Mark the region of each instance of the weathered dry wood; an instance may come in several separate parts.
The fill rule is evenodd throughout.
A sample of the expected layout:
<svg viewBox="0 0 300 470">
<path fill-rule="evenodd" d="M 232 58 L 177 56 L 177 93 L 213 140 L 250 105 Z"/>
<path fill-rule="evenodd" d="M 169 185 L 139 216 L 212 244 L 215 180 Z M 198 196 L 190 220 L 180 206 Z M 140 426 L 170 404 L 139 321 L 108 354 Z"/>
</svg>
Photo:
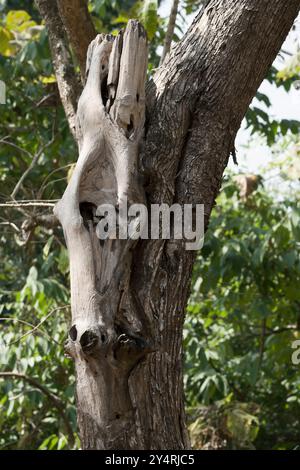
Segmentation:
<svg viewBox="0 0 300 470">
<path fill-rule="evenodd" d="M 149 351 L 151 340 L 142 310 L 136 307 L 130 291 L 131 250 L 136 241 L 132 240 L 98 239 L 96 231 L 96 208 L 103 203 L 119 207 L 126 197 L 129 204 L 144 202 L 143 188 L 139 185 L 137 164 L 138 146 L 143 133 L 145 106 L 144 92 L 147 61 L 147 43 L 145 31 L 137 21 L 129 21 L 122 40 L 123 32 L 115 39 L 109 35 L 98 35 L 89 46 L 87 65 L 88 74 L 86 84 L 78 104 L 78 134 L 80 138 L 80 154 L 70 182 L 61 200 L 54 209 L 63 227 L 70 259 L 72 322 L 67 347 L 68 353 L 75 358 L 77 381 L 78 420 L 84 448 L 110 448 L 118 443 L 118 447 L 127 448 L 138 447 L 131 429 L 134 411 L 129 394 L 128 375 L 133 366 Z M 108 85 L 114 91 L 109 97 Z M 107 99 L 110 99 L 110 107 L 106 109 Z"/>
<path fill-rule="evenodd" d="M 123 33 L 121 30 L 118 35 L 115 39 L 113 45 L 112 51 L 110 56 L 109 71 L 107 80 L 107 84 L 109 93 L 109 99 L 107 105 L 108 112 L 114 101 L 116 94 L 118 84 L 120 64 L 121 55 L 122 51 L 123 37 Z"/>
</svg>

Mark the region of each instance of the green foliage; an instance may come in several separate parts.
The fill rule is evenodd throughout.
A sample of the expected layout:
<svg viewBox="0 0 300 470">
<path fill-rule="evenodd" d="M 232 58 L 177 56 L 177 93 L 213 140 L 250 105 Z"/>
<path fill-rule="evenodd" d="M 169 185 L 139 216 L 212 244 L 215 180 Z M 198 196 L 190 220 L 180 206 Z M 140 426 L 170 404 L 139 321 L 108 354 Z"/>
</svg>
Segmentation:
<svg viewBox="0 0 300 470">
<path fill-rule="evenodd" d="M 158 20 L 157 13 L 158 4 L 157 0 L 147 0 L 142 2 L 141 1 L 140 14 L 140 18 L 144 26 L 150 40 L 153 38 L 156 32 L 158 24 Z"/>
<path fill-rule="evenodd" d="M 185 0 L 183 3 L 184 9 L 186 14 L 188 15 L 193 13 L 197 11 L 207 3 L 207 0 Z"/>
<path fill-rule="evenodd" d="M 35 261 L 37 265 L 42 265 L 39 272 L 35 265 L 30 268 L 23 286 L 20 290 L 1 290 L 1 307 L 0 320 L 2 332 L 1 339 L 7 347 L 5 357 L 0 354 L 1 370 L 14 371 L 35 379 L 50 392 L 61 400 L 64 404 L 64 411 L 66 418 L 74 429 L 76 420 L 74 401 L 74 379 L 73 364 L 63 356 L 63 347 L 65 336 L 70 320 L 70 309 L 68 303 L 69 291 L 57 276 L 52 278 L 50 264 L 54 265 L 54 260 L 50 261 L 51 255 L 44 254 L 44 261 L 38 257 Z M 51 440 L 51 448 L 58 449 L 70 446 L 69 436 L 60 412 L 40 389 L 22 379 L 12 378 L 3 380 L 0 373 L 0 394 L 2 398 L 0 408 L 0 448 L 45 448 L 49 434 L 55 433 L 57 441 Z M 17 271 L 22 277 L 23 269 L 19 266 Z"/>
<path fill-rule="evenodd" d="M 69 448 L 73 446 L 62 415 L 54 404 L 41 390 L 22 378 L 1 378 L 1 372 L 13 371 L 34 379 L 64 403 L 66 419 L 75 432 L 74 379 L 73 363 L 64 357 L 63 346 L 70 321 L 68 269 L 66 265 L 66 252 L 61 231 L 39 227 L 31 234 L 30 242 L 24 243 L 21 232 L 21 225 L 24 220 L 47 214 L 47 209 L 34 208 L 22 210 L 2 210 L 0 222 L 5 221 L 0 232 L 2 269 L 0 275 L 0 317 L 1 345 L 7 345 L 0 348 L 0 449 Z M 42 107 L 38 104 L 45 95 L 56 93 L 46 29 L 40 25 L 35 11 L 30 10 L 4 10 L 0 20 L 0 32 L 8 31 L 10 43 L 1 42 L 0 59 L 0 77 L 7 85 L 6 104 L 1 106 L 0 140 L 0 159 L 1 201 L 8 200 L 13 189 L 37 152 L 44 147 L 38 162 L 22 185 L 17 197 L 21 199 L 57 199 L 65 188 L 68 165 L 74 160 L 75 146 L 70 135 L 61 105 Z M 54 135 L 53 145 L 46 146 Z M 8 8 L 14 2 L 7 2 Z"/>
<path fill-rule="evenodd" d="M 259 134 L 265 137 L 268 145 L 271 146 L 288 134 L 290 134 L 298 136 L 300 129 L 300 121 L 284 119 L 280 120 L 274 119 L 269 115 L 268 110 L 271 105 L 269 98 L 264 94 L 257 91 L 254 102 L 249 108 L 245 116 L 247 124 L 247 127 L 251 129 L 251 134 Z M 277 87 L 283 87 L 287 93 L 290 89 L 292 84 L 295 79 L 295 73 L 289 75 L 282 71 L 280 73 L 273 65 L 268 74 L 267 79 L 271 84 Z"/>
<path fill-rule="evenodd" d="M 299 416 L 296 412 L 300 402 L 300 369 L 292 364 L 292 342 L 299 337 L 300 311 L 299 293 L 300 273 L 300 206 L 297 200 L 282 200 L 266 191 L 261 187 L 245 200 L 241 199 L 233 180 L 228 178 L 225 182 L 210 224 L 205 243 L 195 266 L 193 290 L 188 309 L 184 338 L 186 355 L 185 366 L 185 381 L 187 404 L 194 407 L 200 403 L 209 407 L 230 396 L 233 402 L 257 404 L 257 411 L 254 420 L 260 431 L 249 439 L 259 448 L 293 448 L 299 440 Z M 232 416 L 229 426 L 239 426 L 246 415 L 239 411 Z M 232 445 L 229 438 L 227 446 Z"/>
<path fill-rule="evenodd" d="M 283 81 L 293 80 L 298 79 L 299 81 L 300 75 L 300 52 L 298 49 L 297 53 L 292 56 L 287 62 L 284 68 L 277 73 L 277 79 Z"/>
<path fill-rule="evenodd" d="M 0 26 L 0 53 L 5 56 L 9 56 L 13 54 L 14 49 L 10 44 L 10 42 L 13 38 L 14 37 L 12 33 L 6 28 L 2 26 Z"/>
<path fill-rule="evenodd" d="M 149 72 L 159 64 L 159 56 L 157 52 L 158 45 L 162 43 L 165 34 L 164 30 L 165 22 L 158 14 L 158 8 L 161 2 L 160 0 L 150 0 L 144 1 L 138 0 L 132 0 L 122 1 L 116 0 L 112 2 L 108 0 L 89 1 L 89 7 L 96 29 L 100 32 L 109 32 L 115 35 L 121 29 L 125 27 L 129 19 L 134 18 L 138 19 L 143 25 L 147 33 L 149 41 Z"/>
<path fill-rule="evenodd" d="M 10 10 L 7 14 L 2 21 L 0 25 L 0 54 L 8 57 L 16 54 L 20 49 L 26 40 L 38 35 L 38 29 L 36 29 L 36 23 L 31 17 L 29 13 L 23 10 Z"/>
</svg>

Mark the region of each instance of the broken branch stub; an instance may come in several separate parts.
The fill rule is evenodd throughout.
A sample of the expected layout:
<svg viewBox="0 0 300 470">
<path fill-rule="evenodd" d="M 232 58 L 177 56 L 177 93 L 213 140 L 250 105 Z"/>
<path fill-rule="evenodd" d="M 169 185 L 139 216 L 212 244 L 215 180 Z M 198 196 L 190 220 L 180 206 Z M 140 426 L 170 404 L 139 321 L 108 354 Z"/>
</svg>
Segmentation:
<svg viewBox="0 0 300 470">
<path fill-rule="evenodd" d="M 57 204 L 54 210 L 62 225 L 69 253 L 71 286 L 72 326 L 69 332 L 67 353 L 75 359 L 77 375 L 77 396 L 81 434 L 87 432 L 88 421 L 84 418 L 92 413 L 99 396 L 102 404 L 93 418 L 94 423 L 99 429 L 118 416 L 118 428 L 126 426 L 120 417 L 132 412 L 128 390 L 128 375 L 134 364 L 150 350 L 146 322 L 143 312 L 136 302 L 130 288 L 131 266 L 131 251 L 135 240 L 99 239 L 96 233 L 97 218 L 96 209 L 100 204 L 111 204 L 117 208 L 126 197 L 129 204 L 143 203 L 145 198 L 138 174 L 138 146 L 143 134 L 145 114 L 145 83 L 147 64 L 147 38 L 144 30 L 138 21 L 130 20 L 125 31 L 114 37 L 110 35 L 98 35 L 90 44 L 87 55 L 86 83 L 78 104 L 77 119 L 79 142 L 79 157 L 71 179 L 62 198 Z M 106 445 L 104 432 L 102 444 L 98 442 L 97 448 Z"/>
</svg>

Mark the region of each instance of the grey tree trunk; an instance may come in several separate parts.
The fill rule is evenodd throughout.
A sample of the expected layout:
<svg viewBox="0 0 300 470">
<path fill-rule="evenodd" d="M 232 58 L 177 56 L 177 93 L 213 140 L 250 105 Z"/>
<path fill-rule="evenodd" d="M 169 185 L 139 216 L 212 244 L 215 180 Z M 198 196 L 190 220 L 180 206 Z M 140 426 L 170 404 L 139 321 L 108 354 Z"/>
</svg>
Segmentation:
<svg viewBox="0 0 300 470">
<path fill-rule="evenodd" d="M 70 257 L 72 320 L 67 348 L 76 365 L 78 423 L 83 449 L 185 449 L 190 446 L 185 421 L 182 379 L 182 327 L 195 254 L 186 250 L 184 240 L 99 240 L 96 234 L 96 206 L 109 202 L 117 208 L 126 196 L 129 203 L 204 203 L 207 224 L 238 129 L 251 100 L 275 57 L 299 10 L 300 0 L 211 0 L 198 16 L 181 42 L 176 45 L 145 89 L 147 46 L 143 28 L 135 21 L 130 21 L 125 32 L 114 37 L 99 35 L 91 44 L 88 51 L 86 84 L 78 104 L 77 129 L 80 153 L 72 178 L 55 212 L 63 227 Z"/>
</svg>

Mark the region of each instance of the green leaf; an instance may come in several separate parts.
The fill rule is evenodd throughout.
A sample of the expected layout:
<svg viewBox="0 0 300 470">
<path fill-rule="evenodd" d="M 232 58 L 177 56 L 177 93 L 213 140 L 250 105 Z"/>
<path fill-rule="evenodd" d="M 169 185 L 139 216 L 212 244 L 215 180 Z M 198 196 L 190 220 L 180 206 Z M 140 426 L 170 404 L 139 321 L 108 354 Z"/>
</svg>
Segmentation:
<svg viewBox="0 0 300 470">
<path fill-rule="evenodd" d="M 57 259 L 59 272 L 60 271 L 63 274 L 65 274 L 69 272 L 69 258 L 67 249 L 65 247 L 61 247 L 59 255 Z"/>
<path fill-rule="evenodd" d="M 54 236 L 52 235 L 48 240 L 46 244 L 43 249 L 43 258 L 46 259 L 48 257 L 52 242 L 53 242 Z"/>
<path fill-rule="evenodd" d="M 11 46 L 10 41 L 14 39 L 14 34 L 7 29 L 1 26 L 0 27 L 0 54 L 4 56 L 8 57 L 12 55 L 16 52 L 16 48 L 12 45 Z"/>
<path fill-rule="evenodd" d="M 31 20 L 30 16 L 26 11 L 22 10 L 12 10 L 8 12 L 6 19 L 6 27 L 11 31 L 22 32 L 26 30 L 31 27 L 36 25 L 35 21 Z"/>
<path fill-rule="evenodd" d="M 37 278 L 38 274 L 37 270 L 35 266 L 32 266 L 29 271 L 29 273 L 26 280 L 26 288 L 27 286 L 30 290 L 33 296 L 34 297 L 38 291 L 38 283 Z"/>
<path fill-rule="evenodd" d="M 267 95 L 263 94 L 264 93 L 257 92 L 256 94 L 256 98 L 260 101 L 265 103 L 264 104 L 268 107 L 272 106 L 271 105 L 271 103 Z"/>
<path fill-rule="evenodd" d="M 158 24 L 158 17 L 157 12 L 158 8 L 158 4 L 157 0 L 146 0 L 142 2 L 142 7 L 140 13 L 140 19 L 147 33 L 149 40 L 152 40 L 156 32 Z"/>
</svg>

